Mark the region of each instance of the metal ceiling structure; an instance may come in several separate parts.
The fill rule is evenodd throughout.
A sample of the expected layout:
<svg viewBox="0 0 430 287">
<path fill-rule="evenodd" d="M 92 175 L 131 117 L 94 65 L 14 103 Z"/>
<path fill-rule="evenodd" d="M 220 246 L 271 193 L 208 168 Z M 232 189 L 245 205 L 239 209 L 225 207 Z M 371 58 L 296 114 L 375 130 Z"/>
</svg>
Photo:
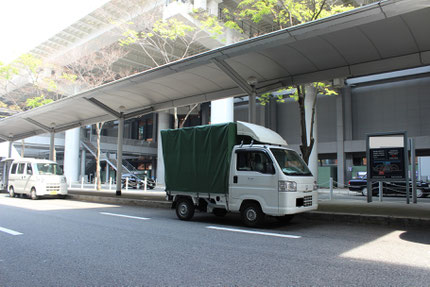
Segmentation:
<svg viewBox="0 0 430 287">
<path fill-rule="evenodd" d="M 102 121 L 131 118 L 140 115 L 165 110 L 179 106 L 253 93 L 251 86 L 247 82 L 247 78 L 254 77 L 258 80 L 257 93 L 263 93 L 286 85 L 334 79 L 339 78 L 360 76 L 430 65 L 430 39 L 428 32 L 430 25 L 430 0 L 388 0 L 359 8 L 342 14 L 282 30 L 213 50 L 137 74 L 73 96 L 0 120 L 0 137 L 2 141 L 13 141 L 48 132 L 58 132 Z"/>
</svg>

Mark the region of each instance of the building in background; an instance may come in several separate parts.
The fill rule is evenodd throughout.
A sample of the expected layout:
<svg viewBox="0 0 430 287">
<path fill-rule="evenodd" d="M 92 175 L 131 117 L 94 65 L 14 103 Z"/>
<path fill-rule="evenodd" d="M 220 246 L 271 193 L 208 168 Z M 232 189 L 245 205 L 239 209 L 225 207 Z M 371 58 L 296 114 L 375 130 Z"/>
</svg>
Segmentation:
<svg viewBox="0 0 430 287">
<path fill-rule="evenodd" d="M 430 87 L 429 69 L 425 68 L 355 79 L 337 79 L 339 96 L 318 96 L 317 112 L 319 183 L 324 186 L 330 176 L 342 184 L 365 168 L 365 137 L 366 133 L 405 130 L 409 137 L 416 138 L 417 156 L 430 156 L 430 130 L 427 126 L 426 115 L 430 113 L 430 99 L 427 94 Z M 61 66 L 66 66 L 86 56 L 117 44 L 125 30 L 119 23 L 144 23 L 143 19 L 177 19 L 200 30 L 200 36 L 188 47 L 195 53 L 219 47 L 258 34 L 269 32 L 273 29 L 270 18 L 257 24 L 245 20 L 241 24 L 242 34 L 235 30 L 227 29 L 218 37 L 202 28 L 200 20 L 192 16 L 193 11 L 199 9 L 226 21 L 225 8 L 233 9 L 236 2 L 217 0 L 174 1 L 138 1 L 142 5 L 136 6 L 136 0 L 112 0 L 45 41 L 30 51 L 33 55 L 47 59 Z M 125 121 L 125 126 L 123 155 L 125 172 L 143 172 L 163 182 L 158 135 L 160 129 L 173 128 L 175 111 L 164 113 L 147 115 Z M 72 144 L 66 144 L 65 133 L 56 135 L 56 159 L 60 164 L 64 164 L 64 154 L 73 149 L 79 158 L 75 157 L 73 181 L 83 177 L 90 181 L 94 178 L 95 168 L 96 130 L 94 126 L 88 126 L 73 135 Z M 180 121 L 188 115 L 184 127 L 230 120 L 248 121 L 248 98 L 245 96 L 214 103 L 205 103 L 194 107 L 179 107 L 177 113 Z M 257 106 L 257 123 L 273 129 L 286 139 L 292 148 L 299 150 L 300 136 L 299 113 L 296 102 L 288 100 L 283 103 L 272 100 L 269 104 Z M 160 53 L 155 49 L 146 54 L 137 44 L 131 44 L 124 55 L 113 62 L 113 70 L 120 75 L 122 70 L 137 72 L 152 68 L 154 64 L 149 55 L 162 62 Z M 106 182 L 111 178 L 115 178 L 117 122 L 104 123 L 101 136 L 102 181 Z M 48 158 L 50 135 L 30 138 L 13 143 L 18 151 L 28 157 Z M 68 83 L 58 88 L 65 94 L 73 94 L 77 89 Z M 179 58 L 185 46 L 178 44 L 171 52 L 171 56 Z M 26 79 L 20 78 L 21 87 L 25 87 Z M 356 4 L 365 4 L 372 1 L 356 1 Z M 215 119 L 214 115 L 221 115 L 221 119 Z"/>
</svg>

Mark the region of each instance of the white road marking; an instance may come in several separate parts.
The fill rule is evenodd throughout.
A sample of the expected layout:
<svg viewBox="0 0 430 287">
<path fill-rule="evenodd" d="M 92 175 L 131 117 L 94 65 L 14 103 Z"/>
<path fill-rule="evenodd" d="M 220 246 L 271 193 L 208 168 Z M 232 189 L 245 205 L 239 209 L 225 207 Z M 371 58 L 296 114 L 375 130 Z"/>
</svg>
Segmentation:
<svg viewBox="0 0 430 287">
<path fill-rule="evenodd" d="M 0 226 L 0 231 L 13 235 L 21 235 L 24 234 L 13 230 L 1 227 Z"/>
<path fill-rule="evenodd" d="M 122 217 L 135 219 L 144 220 L 149 220 L 150 218 L 141 217 L 131 216 L 119 214 L 110 213 L 104 212 L 100 212 L 100 214 L 113 216 Z"/>
<path fill-rule="evenodd" d="M 226 231 L 243 233 L 260 235 L 278 237 L 285 238 L 298 239 L 302 237 L 300 236 L 284 234 L 273 233 L 263 232 L 253 231 L 238 229 L 228 228 L 212 226 L 208 226 L 205 228 L 216 230 Z"/>
</svg>

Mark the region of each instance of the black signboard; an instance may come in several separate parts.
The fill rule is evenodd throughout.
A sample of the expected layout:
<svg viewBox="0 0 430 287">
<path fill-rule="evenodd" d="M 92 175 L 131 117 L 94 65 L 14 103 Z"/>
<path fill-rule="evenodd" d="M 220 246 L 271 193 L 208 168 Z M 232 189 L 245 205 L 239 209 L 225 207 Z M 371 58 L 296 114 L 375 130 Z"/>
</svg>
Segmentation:
<svg viewBox="0 0 430 287">
<path fill-rule="evenodd" d="M 378 180 L 394 179 L 398 179 L 400 180 L 405 178 L 405 166 L 404 147 L 399 147 L 397 148 L 386 148 L 370 149 L 370 178 Z"/>
</svg>

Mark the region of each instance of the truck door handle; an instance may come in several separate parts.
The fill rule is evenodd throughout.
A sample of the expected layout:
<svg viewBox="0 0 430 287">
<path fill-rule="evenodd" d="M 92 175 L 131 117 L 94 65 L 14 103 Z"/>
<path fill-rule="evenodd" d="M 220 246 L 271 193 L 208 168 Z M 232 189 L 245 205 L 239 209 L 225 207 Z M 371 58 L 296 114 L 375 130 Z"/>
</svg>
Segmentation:
<svg viewBox="0 0 430 287">
<path fill-rule="evenodd" d="M 233 179 L 233 183 L 238 183 L 238 176 L 234 176 Z"/>
<path fill-rule="evenodd" d="M 252 177 L 248 177 L 248 180 L 254 180 L 254 178 Z"/>
</svg>

